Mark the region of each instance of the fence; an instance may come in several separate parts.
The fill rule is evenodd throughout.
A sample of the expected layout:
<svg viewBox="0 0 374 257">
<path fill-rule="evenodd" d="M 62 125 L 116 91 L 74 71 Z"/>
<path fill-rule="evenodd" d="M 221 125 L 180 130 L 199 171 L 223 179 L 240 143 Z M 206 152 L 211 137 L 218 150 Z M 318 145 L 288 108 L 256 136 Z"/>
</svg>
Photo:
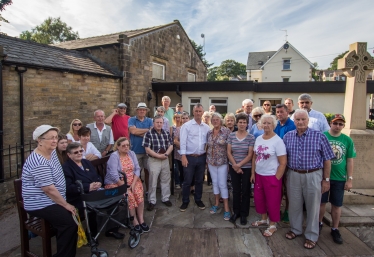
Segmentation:
<svg viewBox="0 0 374 257">
<path fill-rule="evenodd" d="M 0 153 L 2 157 L 2 161 L 0 173 L 0 183 L 17 178 L 21 176 L 22 167 L 23 165 L 21 156 L 22 148 L 24 151 L 24 156 L 23 160 L 27 160 L 26 159 L 34 149 L 36 147 L 36 143 L 33 141 L 29 141 L 23 145 L 16 143 L 16 146 L 10 146 L 0 149 Z"/>
</svg>

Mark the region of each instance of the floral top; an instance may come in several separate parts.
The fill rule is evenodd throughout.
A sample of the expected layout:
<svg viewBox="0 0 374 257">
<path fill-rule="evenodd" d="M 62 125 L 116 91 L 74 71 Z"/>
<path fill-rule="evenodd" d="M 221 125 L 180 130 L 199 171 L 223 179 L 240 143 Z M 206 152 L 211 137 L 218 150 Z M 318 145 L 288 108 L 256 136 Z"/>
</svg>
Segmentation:
<svg viewBox="0 0 374 257">
<path fill-rule="evenodd" d="M 180 132 L 181 126 L 177 127 L 176 126 L 175 131 L 173 127 L 173 141 L 175 137 L 179 138 L 180 136 Z M 175 144 L 174 153 L 174 159 L 181 161 L 181 156 L 178 151 L 179 149 Z"/>
<path fill-rule="evenodd" d="M 208 132 L 207 135 L 207 163 L 214 166 L 219 166 L 227 163 L 228 162 L 227 153 L 227 139 L 231 132 L 228 128 L 221 126 L 221 128 L 217 136 L 214 136 L 213 129 Z"/>
</svg>

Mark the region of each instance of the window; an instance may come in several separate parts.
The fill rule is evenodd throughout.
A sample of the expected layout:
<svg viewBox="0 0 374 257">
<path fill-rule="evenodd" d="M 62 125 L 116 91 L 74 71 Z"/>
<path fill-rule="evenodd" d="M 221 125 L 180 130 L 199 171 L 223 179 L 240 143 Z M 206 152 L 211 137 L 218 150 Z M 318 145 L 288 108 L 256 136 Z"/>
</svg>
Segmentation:
<svg viewBox="0 0 374 257">
<path fill-rule="evenodd" d="M 193 116 L 193 108 L 197 103 L 201 103 L 201 98 L 190 98 L 190 105 L 189 112 L 190 116 Z"/>
<path fill-rule="evenodd" d="M 188 72 L 187 79 L 188 82 L 195 82 L 196 80 L 196 74 Z"/>
<path fill-rule="evenodd" d="M 290 59 L 286 59 L 284 60 L 283 61 L 283 70 L 290 70 Z"/>
<path fill-rule="evenodd" d="M 281 104 L 282 103 L 282 99 L 275 99 L 271 100 L 267 99 L 260 99 L 260 106 L 262 107 L 264 102 L 266 101 L 270 101 L 272 108 L 273 113 L 275 113 L 275 108 L 276 110 L 275 106 L 278 104 Z"/>
<path fill-rule="evenodd" d="M 165 79 L 165 66 L 161 64 L 156 63 L 152 63 L 152 78 L 163 80 Z"/>
<path fill-rule="evenodd" d="M 215 105 L 216 109 L 216 113 L 217 112 L 221 114 L 227 113 L 227 107 L 228 105 L 227 100 L 228 102 L 227 98 L 211 98 L 210 101 L 210 105 Z"/>
<path fill-rule="evenodd" d="M 283 82 L 289 82 L 289 77 L 285 78 L 283 78 Z"/>
</svg>

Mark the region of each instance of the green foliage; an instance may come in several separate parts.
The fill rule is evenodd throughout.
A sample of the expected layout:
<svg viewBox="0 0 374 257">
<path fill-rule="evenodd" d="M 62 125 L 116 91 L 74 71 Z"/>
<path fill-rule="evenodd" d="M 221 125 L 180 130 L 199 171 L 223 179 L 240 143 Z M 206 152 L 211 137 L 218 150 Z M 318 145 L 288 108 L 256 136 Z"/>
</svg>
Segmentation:
<svg viewBox="0 0 374 257">
<path fill-rule="evenodd" d="M 337 65 L 338 61 L 338 59 L 340 59 L 349 51 L 345 51 L 347 52 L 342 53 L 333 59 L 334 60 L 330 63 L 330 67 L 327 69 L 332 70 L 336 70 L 338 69 Z"/>
<path fill-rule="evenodd" d="M 49 17 L 41 25 L 37 26 L 29 31 L 23 31 L 20 36 L 21 39 L 28 40 L 44 44 L 50 44 L 72 40 L 79 39 L 79 33 L 72 30 L 72 27 L 68 26 L 65 22 L 61 21 L 60 17 L 56 18 Z"/>
<path fill-rule="evenodd" d="M 6 6 L 10 5 L 12 4 L 12 0 L 0 0 L 0 11 L 4 11 Z"/>
<path fill-rule="evenodd" d="M 331 113 L 324 113 L 324 115 L 326 118 L 329 124 L 330 124 L 332 117 L 333 116 L 335 115 Z"/>
<path fill-rule="evenodd" d="M 217 79 L 217 72 L 218 68 L 216 65 L 215 67 L 209 68 L 208 71 L 207 81 L 216 81 Z"/>
<path fill-rule="evenodd" d="M 234 60 L 229 59 L 222 62 L 220 66 L 218 67 L 217 71 L 217 75 L 223 78 L 222 79 L 223 81 L 226 77 L 227 80 L 232 77 L 237 77 L 235 76 L 246 74 L 246 67 L 244 64 L 237 62 Z"/>
<path fill-rule="evenodd" d="M 205 58 L 206 53 L 204 53 L 204 51 L 202 50 L 204 50 L 202 45 L 197 45 L 195 41 L 191 39 L 190 40 L 197 53 L 202 60 L 203 62 L 206 67 L 207 68 L 211 67 L 214 63 L 209 63 Z"/>
<path fill-rule="evenodd" d="M 315 81 L 319 81 L 319 76 L 320 75 L 316 74 L 316 72 L 318 68 L 318 63 L 316 62 L 313 63 L 312 73 L 312 77 L 314 80 Z"/>
<path fill-rule="evenodd" d="M 366 128 L 369 129 L 374 130 L 374 121 L 366 120 Z"/>
</svg>

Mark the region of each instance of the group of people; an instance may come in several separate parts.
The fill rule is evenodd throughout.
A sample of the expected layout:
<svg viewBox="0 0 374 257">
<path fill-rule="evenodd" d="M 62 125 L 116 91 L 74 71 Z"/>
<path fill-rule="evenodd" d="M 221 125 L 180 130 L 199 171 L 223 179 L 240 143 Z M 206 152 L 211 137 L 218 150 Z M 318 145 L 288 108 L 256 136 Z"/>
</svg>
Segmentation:
<svg viewBox="0 0 374 257">
<path fill-rule="evenodd" d="M 256 211 L 261 215 L 261 219 L 252 223 L 252 226 L 268 226 L 263 235 L 269 237 L 278 229 L 276 225 L 281 219 L 280 212 L 282 197 L 286 197 L 286 207 L 282 218 L 290 221 L 291 229 L 285 236 L 291 240 L 302 234 L 303 214 L 303 203 L 307 212 L 304 247 L 308 249 L 314 248 L 321 230 L 326 203 L 331 201 L 333 224 L 331 233 L 336 243 L 343 243 L 338 228 L 344 190 L 352 188 L 353 159 L 356 153 L 351 139 L 340 132 L 344 128 L 345 120 L 344 115 L 336 114 L 329 125 L 323 114 L 311 108 L 313 102 L 310 94 L 301 94 L 298 99 L 299 109 L 293 111 L 293 101 L 288 97 L 283 104 L 277 104 L 273 110 L 270 101 L 265 101 L 262 107 L 253 108 L 253 100 L 245 99 L 236 114 L 228 113 L 223 118 L 213 104 L 206 113 L 200 103 L 193 106 L 192 120 L 179 102 L 174 110 L 170 107 L 171 99 L 165 95 L 153 118 L 147 117 L 148 108 L 145 103 L 138 103 L 135 116 L 131 117 L 126 114 L 127 105 L 121 102 L 107 118 L 101 109 L 94 112 L 94 122 L 85 126 L 79 119 L 74 119 L 66 136 L 55 127 L 43 124 L 34 131 L 33 137 L 37 142 L 37 147 L 26 161 L 22 173 L 25 208 L 31 215 L 47 219 L 58 231 L 57 242 L 58 256 L 74 256 L 77 229 L 70 213 L 75 214 L 75 209 L 83 210 L 75 180 L 81 179 L 86 193 L 103 187 L 112 188 L 123 184 L 124 180 L 120 172 L 125 173 L 128 186 L 129 206 L 135 228 L 139 233 L 148 232 L 149 228 L 143 219 L 144 201 L 148 201 L 147 210 L 153 211 L 157 202 L 156 195 L 157 184 L 160 180 L 162 203 L 170 208 L 170 167 L 173 171 L 176 188 L 182 188 L 182 204 L 179 209 L 183 212 L 189 207 L 191 191 L 198 209 L 206 209 L 202 201 L 203 183 L 206 169 L 209 175 L 208 184 L 212 184 L 215 197 L 214 204 L 209 211 L 215 215 L 223 202 L 223 219 L 235 223 L 239 217 L 242 225 L 247 224 L 252 183 Z M 109 155 L 106 175 L 103 181 L 89 161 Z M 106 235 L 118 238 L 123 238 L 117 227 L 108 225 Z M 233 191 L 233 211 L 229 209 L 228 175 L 231 179 Z M 90 227 L 93 232 L 97 231 L 96 217 L 92 217 Z"/>
</svg>

